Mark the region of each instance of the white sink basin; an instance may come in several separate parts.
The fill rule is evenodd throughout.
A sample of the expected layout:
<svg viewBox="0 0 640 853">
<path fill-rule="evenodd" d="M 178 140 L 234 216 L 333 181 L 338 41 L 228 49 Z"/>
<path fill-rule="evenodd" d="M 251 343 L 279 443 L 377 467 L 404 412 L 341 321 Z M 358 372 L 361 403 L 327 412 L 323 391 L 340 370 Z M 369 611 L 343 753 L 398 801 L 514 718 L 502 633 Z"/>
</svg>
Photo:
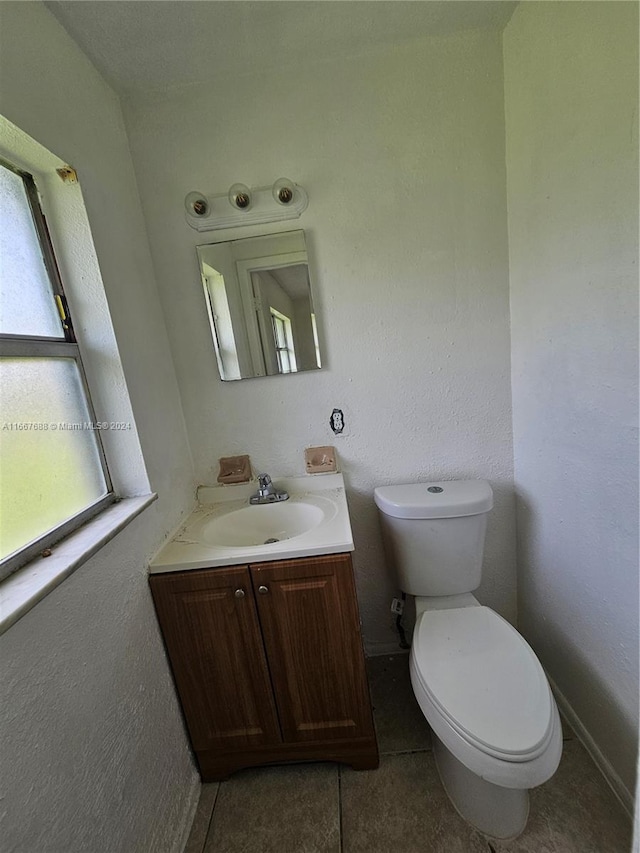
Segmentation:
<svg viewBox="0 0 640 853">
<path fill-rule="evenodd" d="M 169 543 L 165 545 L 149 564 L 150 573 L 235 565 L 353 551 L 354 548 L 342 474 L 330 474 L 298 478 L 273 478 L 276 487 L 289 493 L 289 501 L 260 505 L 249 505 L 249 496 L 256 491 L 256 483 L 219 487 L 200 487 L 198 496 L 200 504 Z"/>
<path fill-rule="evenodd" d="M 200 524 L 196 523 L 190 530 L 190 535 L 211 545 L 226 547 L 272 545 L 282 541 L 297 537 L 311 530 L 336 513 L 335 503 L 317 496 L 305 499 L 291 498 L 280 503 L 247 506 L 218 517 L 204 519 Z"/>
</svg>

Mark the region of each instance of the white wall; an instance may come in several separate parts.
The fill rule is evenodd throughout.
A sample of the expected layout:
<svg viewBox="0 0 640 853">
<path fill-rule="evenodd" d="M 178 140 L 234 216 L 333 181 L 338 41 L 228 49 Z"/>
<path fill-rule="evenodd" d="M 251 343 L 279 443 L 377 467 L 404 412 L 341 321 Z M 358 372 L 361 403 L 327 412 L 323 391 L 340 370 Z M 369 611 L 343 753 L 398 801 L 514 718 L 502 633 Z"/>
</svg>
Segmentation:
<svg viewBox="0 0 640 853">
<path fill-rule="evenodd" d="M 199 790 L 147 586 L 146 561 L 194 500 L 192 467 L 174 372 L 152 270 L 144 225 L 118 99 L 41 3 L 1 3 L 2 114 L 78 170 L 149 479 L 160 499 L 119 536 L 0 637 L 2 816 L 0 831 L 3 851 L 15 853 L 116 853 L 178 851 Z"/>
<path fill-rule="evenodd" d="M 518 499 L 519 578 L 518 587 L 520 625 L 572 709 L 583 737 L 628 803 L 634 788 L 638 718 L 638 447 L 637 443 L 638 173 L 638 4 L 609 2 L 603 3 L 521 3 L 504 34 L 511 295 L 515 475 Z"/>
<path fill-rule="evenodd" d="M 372 492 L 377 484 L 433 478 L 487 477 L 496 489 L 496 506 L 490 521 L 481 599 L 512 619 L 515 615 L 515 582 L 502 67 L 500 34 L 479 32 L 415 42 L 279 72 L 222 79 L 216 84 L 176 90 L 125 105 L 125 113 L 198 479 L 215 483 L 217 457 L 248 451 L 256 467 L 277 475 L 303 474 L 305 446 L 336 443 L 346 478 L 356 546 L 355 560 L 365 638 L 370 650 L 397 647 L 388 608 L 395 586 L 385 566 Z M 188 191 L 225 192 L 236 180 L 255 186 L 268 184 L 283 174 L 299 182 L 309 191 L 310 206 L 301 219 L 279 229 L 304 227 L 318 299 L 315 305 L 327 356 L 322 371 L 223 384 L 218 379 L 194 247 L 220 235 L 197 234 L 184 223 L 183 200 Z M 327 421 L 334 406 L 344 409 L 348 429 L 335 442 Z M 228 239 L 258 234 L 258 228 L 228 231 Z"/>
</svg>

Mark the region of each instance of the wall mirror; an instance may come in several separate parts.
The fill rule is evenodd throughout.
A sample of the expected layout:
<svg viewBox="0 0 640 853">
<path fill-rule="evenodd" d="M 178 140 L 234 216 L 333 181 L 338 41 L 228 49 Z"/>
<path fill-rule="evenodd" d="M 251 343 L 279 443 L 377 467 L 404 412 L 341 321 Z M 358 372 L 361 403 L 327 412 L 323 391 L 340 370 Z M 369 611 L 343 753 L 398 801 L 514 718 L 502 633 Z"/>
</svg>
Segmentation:
<svg viewBox="0 0 640 853">
<path fill-rule="evenodd" d="M 220 376 L 225 381 L 319 369 L 322 364 L 312 294 L 304 232 L 298 230 L 273 235 L 229 241 L 197 247 L 205 298 Z"/>
</svg>

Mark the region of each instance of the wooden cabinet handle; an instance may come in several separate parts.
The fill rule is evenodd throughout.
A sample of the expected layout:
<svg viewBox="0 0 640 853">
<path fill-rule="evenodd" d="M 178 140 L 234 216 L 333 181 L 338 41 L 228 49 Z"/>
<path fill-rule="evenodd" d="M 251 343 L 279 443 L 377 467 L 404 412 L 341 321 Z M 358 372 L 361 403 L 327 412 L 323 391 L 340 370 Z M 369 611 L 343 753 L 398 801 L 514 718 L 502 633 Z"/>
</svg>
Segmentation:
<svg viewBox="0 0 640 853">
<path fill-rule="evenodd" d="M 268 594 L 269 590 L 269 588 L 268 587 L 264 585 L 260 585 L 258 588 L 258 593 L 262 595 Z"/>
<path fill-rule="evenodd" d="M 239 588 L 237 589 L 236 589 L 234 594 L 236 598 L 243 598 L 245 597 L 245 593 L 244 589 L 240 588 Z"/>
</svg>

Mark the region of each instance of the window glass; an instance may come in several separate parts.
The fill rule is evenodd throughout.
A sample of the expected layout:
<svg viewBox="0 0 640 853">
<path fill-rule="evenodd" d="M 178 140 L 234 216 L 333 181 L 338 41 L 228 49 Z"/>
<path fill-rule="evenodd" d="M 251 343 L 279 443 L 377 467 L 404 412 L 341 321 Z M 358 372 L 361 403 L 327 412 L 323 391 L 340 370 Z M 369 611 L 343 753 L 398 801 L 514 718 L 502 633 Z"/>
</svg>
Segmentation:
<svg viewBox="0 0 640 853">
<path fill-rule="evenodd" d="M 3 166 L 0 170 L 0 333 L 32 336 L 63 337 L 63 332 L 43 258 L 22 178 Z"/>
<path fill-rule="evenodd" d="M 0 400 L 2 415 L 0 434 L 2 461 L 0 472 L 0 560 L 96 502 L 108 492 L 103 474 L 96 433 L 87 405 L 82 380 L 75 360 L 71 358 L 31 358 L 4 358 L 0 360 Z"/>
</svg>

